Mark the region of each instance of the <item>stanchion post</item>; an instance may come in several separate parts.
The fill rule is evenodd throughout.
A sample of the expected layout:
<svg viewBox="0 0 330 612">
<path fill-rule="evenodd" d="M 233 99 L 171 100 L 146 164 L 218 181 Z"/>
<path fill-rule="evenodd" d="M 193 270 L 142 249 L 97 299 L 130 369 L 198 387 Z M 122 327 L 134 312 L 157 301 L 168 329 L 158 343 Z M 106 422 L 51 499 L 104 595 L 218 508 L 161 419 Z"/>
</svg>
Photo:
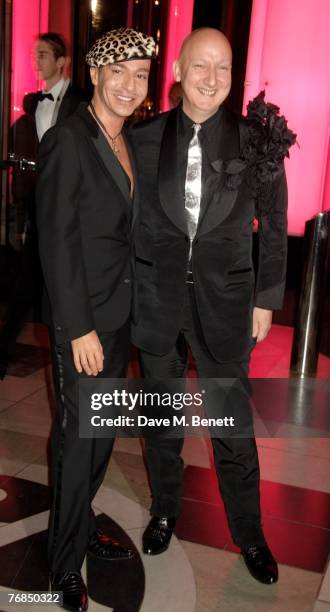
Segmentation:
<svg viewBox="0 0 330 612">
<path fill-rule="evenodd" d="M 327 276 L 330 272 L 329 242 L 330 224 L 330 211 L 325 211 L 318 214 L 306 223 L 304 239 L 304 264 L 298 312 L 293 341 L 290 366 L 292 375 L 302 377 L 316 375 L 321 335 L 321 324 Z"/>
</svg>

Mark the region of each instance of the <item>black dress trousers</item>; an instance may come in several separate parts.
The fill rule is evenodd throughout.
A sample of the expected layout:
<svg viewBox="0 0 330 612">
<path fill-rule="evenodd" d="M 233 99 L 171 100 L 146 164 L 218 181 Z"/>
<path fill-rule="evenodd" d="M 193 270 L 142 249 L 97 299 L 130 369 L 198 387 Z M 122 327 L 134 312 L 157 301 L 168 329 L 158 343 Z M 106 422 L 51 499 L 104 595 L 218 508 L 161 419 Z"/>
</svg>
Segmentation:
<svg viewBox="0 0 330 612">
<path fill-rule="evenodd" d="M 257 449 L 253 431 L 251 412 L 248 394 L 232 395 L 228 403 L 230 410 L 230 401 L 244 402 L 238 408 L 239 413 L 245 412 L 247 421 L 251 419 L 251 436 L 212 438 L 215 467 L 232 537 L 237 546 L 245 548 L 252 544 L 263 545 L 265 541 L 261 526 L 259 483 L 260 477 Z M 193 285 L 188 284 L 180 334 L 174 347 L 167 355 L 159 356 L 141 351 L 141 364 L 144 377 L 157 379 L 182 377 L 186 375 L 188 360 L 188 347 L 190 347 L 199 378 L 224 378 L 237 379 L 238 383 L 248 384 L 249 361 L 217 363 L 208 350 L 204 340 L 197 312 Z M 152 489 L 152 498 L 151 515 L 176 517 L 180 513 L 184 466 L 180 455 L 183 444 L 183 438 L 165 438 L 160 440 L 158 436 L 153 439 L 149 437 L 145 440 L 147 461 Z"/>
<path fill-rule="evenodd" d="M 53 362 L 55 393 L 57 397 L 57 412 L 51 439 L 53 497 L 50 521 L 48 550 L 50 570 L 55 573 L 68 570 L 79 571 L 85 556 L 89 537 L 95 530 L 95 519 L 91 506 L 92 501 L 103 481 L 115 439 L 91 439 L 79 438 L 79 408 L 78 404 L 79 380 L 88 376 L 84 374 L 78 374 L 74 366 L 70 342 L 59 345 L 53 342 L 54 335 L 51 331 L 51 342 Z M 104 353 L 104 368 L 100 376 L 104 378 L 119 378 L 126 377 L 129 354 L 129 326 L 128 322 L 117 331 L 98 334 Z"/>
</svg>

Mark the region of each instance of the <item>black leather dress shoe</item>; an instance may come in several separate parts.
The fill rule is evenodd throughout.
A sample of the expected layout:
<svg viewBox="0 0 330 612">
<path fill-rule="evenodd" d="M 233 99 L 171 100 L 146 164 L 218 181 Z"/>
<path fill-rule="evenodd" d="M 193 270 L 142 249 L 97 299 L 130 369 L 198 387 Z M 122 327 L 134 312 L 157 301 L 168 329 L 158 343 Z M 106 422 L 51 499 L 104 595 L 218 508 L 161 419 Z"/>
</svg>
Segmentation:
<svg viewBox="0 0 330 612">
<path fill-rule="evenodd" d="M 160 517 L 152 517 L 143 535 L 143 553 L 150 555 L 157 555 L 167 550 L 175 527 L 176 522 L 176 518 Z"/>
<path fill-rule="evenodd" d="M 251 575 L 258 581 L 265 584 L 272 584 L 278 582 L 278 568 L 277 563 L 267 545 L 263 546 L 251 546 L 247 549 L 241 551 L 245 563 Z"/>
<path fill-rule="evenodd" d="M 87 552 L 92 555 L 100 559 L 109 561 L 118 560 L 127 560 L 133 558 L 134 554 L 132 550 L 128 548 L 125 548 L 120 544 L 109 536 L 98 530 L 96 530 L 89 540 Z"/>
<path fill-rule="evenodd" d="M 87 590 L 80 573 L 81 572 L 71 571 L 70 570 L 63 573 L 56 573 L 51 576 L 51 590 L 55 592 L 58 591 L 63 593 L 63 598 L 62 607 L 67 610 L 74 612 L 85 612 L 88 608 L 88 601 Z"/>
</svg>

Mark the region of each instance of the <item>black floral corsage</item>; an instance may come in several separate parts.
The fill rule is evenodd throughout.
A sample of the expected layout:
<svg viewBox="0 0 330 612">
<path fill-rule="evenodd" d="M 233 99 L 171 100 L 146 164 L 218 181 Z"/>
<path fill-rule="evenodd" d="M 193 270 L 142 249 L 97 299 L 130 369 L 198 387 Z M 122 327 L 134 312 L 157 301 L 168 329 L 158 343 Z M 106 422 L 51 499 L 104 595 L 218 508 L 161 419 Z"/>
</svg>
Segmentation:
<svg viewBox="0 0 330 612">
<path fill-rule="evenodd" d="M 214 170 L 218 173 L 224 172 L 225 178 L 225 185 L 228 190 L 237 190 L 244 179 L 255 192 L 262 198 L 271 188 L 271 184 L 283 171 L 283 161 L 285 157 L 289 157 L 289 149 L 296 141 L 296 135 L 287 126 L 287 122 L 284 116 L 279 115 L 279 107 L 270 103 L 265 103 L 265 91 L 261 91 L 247 106 L 247 118 L 249 122 L 247 134 L 239 157 L 228 161 L 217 160 L 211 163 Z M 268 196 L 268 211 L 271 206 L 271 198 Z M 264 204 L 263 212 L 267 212 Z"/>
<path fill-rule="evenodd" d="M 285 157 L 289 157 L 289 149 L 296 141 L 296 135 L 287 126 L 287 122 L 284 116 L 279 114 L 279 108 L 273 104 L 264 102 L 265 91 L 261 91 L 247 106 L 247 118 L 251 123 L 249 130 L 249 135 L 243 148 L 241 156 L 251 170 L 254 180 L 257 184 L 269 182 L 274 180 L 283 172 L 283 161 Z"/>
</svg>

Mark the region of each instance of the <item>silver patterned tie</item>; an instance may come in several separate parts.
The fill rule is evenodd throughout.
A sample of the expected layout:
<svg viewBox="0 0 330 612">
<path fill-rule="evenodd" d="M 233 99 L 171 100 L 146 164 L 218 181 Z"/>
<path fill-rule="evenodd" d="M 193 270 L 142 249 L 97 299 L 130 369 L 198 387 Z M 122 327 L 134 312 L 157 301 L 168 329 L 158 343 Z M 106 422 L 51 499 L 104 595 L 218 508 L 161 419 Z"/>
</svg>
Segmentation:
<svg viewBox="0 0 330 612">
<path fill-rule="evenodd" d="M 196 234 L 200 210 L 202 179 L 202 151 L 198 135 L 201 128 L 201 124 L 193 124 L 194 134 L 189 144 L 185 187 L 185 206 L 189 239 L 190 239 L 189 262 L 192 254 L 192 244 Z"/>
</svg>

